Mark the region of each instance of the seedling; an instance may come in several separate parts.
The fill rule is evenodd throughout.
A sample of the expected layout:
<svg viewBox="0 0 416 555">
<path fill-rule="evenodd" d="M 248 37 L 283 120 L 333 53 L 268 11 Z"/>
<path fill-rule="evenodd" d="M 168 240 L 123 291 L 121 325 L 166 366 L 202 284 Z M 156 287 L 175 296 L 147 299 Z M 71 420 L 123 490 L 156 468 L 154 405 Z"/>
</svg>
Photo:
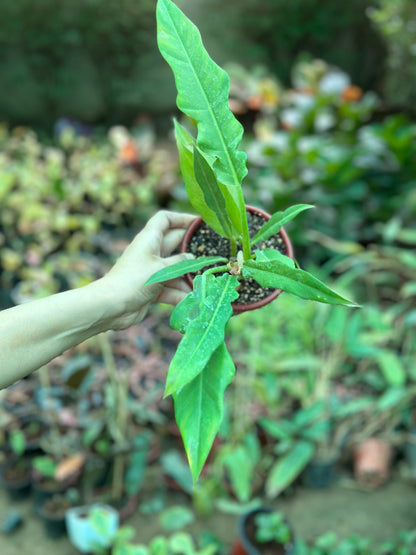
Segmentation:
<svg viewBox="0 0 416 555">
<path fill-rule="evenodd" d="M 234 377 L 235 367 L 224 341 L 225 327 L 233 312 L 232 303 L 237 299 L 239 282 L 244 278 L 253 278 L 261 287 L 280 289 L 304 298 L 326 303 L 356 306 L 335 292 L 309 273 L 298 268 L 292 259 L 273 249 L 259 250 L 256 245 L 279 232 L 282 226 L 311 205 L 299 204 L 277 213 L 250 239 L 246 210 L 241 184 L 247 173 L 246 154 L 238 148 L 243 134 L 243 128 L 233 115 L 228 105 L 229 77 L 209 56 L 204 47 L 198 29 L 176 6 L 171 0 L 157 0 L 158 45 L 161 53 L 173 70 L 177 89 L 177 104 L 180 110 L 196 123 L 197 135 L 196 139 L 176 120 L 174 125 L 182 175 L 191 204 L 208 226 L 221 236 L 229 239 L 230 249 L 228 258 L 208 256 L 182 262 L 159 271 L 148 280 L 147 284 L 162 282 L 190 272 L 204 271 L 193 280 L 193 291 L 172 311 L 171 326 L 184 334 L 171 363 L 167 377 L 165 396 L 172 395 L 175 403 L 175 417 L 183 439 L 194 481 L 198 478 L 222 419 L 224 391 Z"/>
</svg>

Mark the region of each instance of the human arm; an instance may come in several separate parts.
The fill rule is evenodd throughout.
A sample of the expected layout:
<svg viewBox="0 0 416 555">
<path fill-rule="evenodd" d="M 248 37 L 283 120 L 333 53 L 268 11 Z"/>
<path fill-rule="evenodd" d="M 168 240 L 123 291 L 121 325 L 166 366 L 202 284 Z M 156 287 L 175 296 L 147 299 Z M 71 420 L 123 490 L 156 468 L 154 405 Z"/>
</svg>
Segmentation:
<svg viewBox="0 0 416 555">
<path fill-rule="evenodd" d="M 186 229 L 195 216 L 162 211 L 154 216 L 126 249 L 112 269 L 102 278 L 86 286 L 33 301 L 0 312 L 0 389 L 7 386 L 42 366 L 66 350 L 99 333 L 113 329 L 124 329 L 142 320 L 151 304 L 158 301 L 176 305 L 190 289 L 181 278 L 163 284 L 156 284 L 144 287 L 146 280 L 154 273 L 165 266 L 175 263 L 187 257 L 183 254 L 168 256 L 179 244 Z"/>
</svg>

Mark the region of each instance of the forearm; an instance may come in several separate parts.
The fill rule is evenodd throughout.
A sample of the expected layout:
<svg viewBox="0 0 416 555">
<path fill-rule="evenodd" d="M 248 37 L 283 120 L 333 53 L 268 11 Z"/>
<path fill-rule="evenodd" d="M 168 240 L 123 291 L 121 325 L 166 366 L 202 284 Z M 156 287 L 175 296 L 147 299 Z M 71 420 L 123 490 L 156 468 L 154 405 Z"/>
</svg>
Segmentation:
<svg viewBox="0 0 416 555">
<path fill-rule="evenodd" d="M 36 370 L 66 350 L 99 333 L 110 329 L 118 308 L 111 298 L 111 293 L 101 279 L 90 285 L 17 306 L 7 310 L 0 312 L 0 388 L 5 387 Z"/>
</svg>

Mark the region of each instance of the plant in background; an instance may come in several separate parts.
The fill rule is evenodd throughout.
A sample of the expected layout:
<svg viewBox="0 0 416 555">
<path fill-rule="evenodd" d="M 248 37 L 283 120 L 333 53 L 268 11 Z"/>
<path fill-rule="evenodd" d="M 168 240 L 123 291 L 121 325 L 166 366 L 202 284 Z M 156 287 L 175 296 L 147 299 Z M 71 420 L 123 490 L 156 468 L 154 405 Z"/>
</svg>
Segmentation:
<svg viewBox="0 0 416 555">
<path fill-rule="evenodd" d="M 255 520 L 256 530 L 255 537 L 257 542 L 264 543 L 274 541 L 283 545 L 288 544 L 293 541 L 292 530 L 288 524 L 284 514 L 280 511 L 275 510 L 275 511 L 256 513 Z"/>
<path fill-rule="evenodd" d="M 197 123 L 198 134 L 196 140 L 176 121 L 175 128 L 182 173 L 190 200 L 207 225 L 219 235 L 229 240 L 229 257 L 203 257 L 182 262 L 154 274 L 147 283 L 161 282 L 214 265 L 195 277 L 193 291 L 177 306 L 172 315 L 171 326 L 185 334 L 172 360 L 168 373 L 165 394 L 174 396 L 175 416 L 183 438 L 194 481 L 199 475 L 221 422 L 223 410 L 223 395 L 234 374 L 234 364 L 224 342 L 225 327 L 233 312 L 232 303 L 237 297 L 241 278 L 254 280 L 262 287 L 288 291 L 303 298 L 323 302 L 356 306 L 333 291 L 312 275 L 298 268 L 293 260 L 274 249 L 259 249 L 258 244 L 279 232 L 282 226 L 310 205 L 297 205 L 275 214 L 250 238 L 245 204 L 241 184 L 247 172 L 245 153 L 238 149 L 243 130 L 228 107 L 229 78 L 226 73 L 211 60 L 202 43 L 199 31 L 170 0 L 159 0 L 157 6 L 158 40 L 159 49 L 173 69 L 178 91 L 177 103 L 179 108 Z"/>
</svg>

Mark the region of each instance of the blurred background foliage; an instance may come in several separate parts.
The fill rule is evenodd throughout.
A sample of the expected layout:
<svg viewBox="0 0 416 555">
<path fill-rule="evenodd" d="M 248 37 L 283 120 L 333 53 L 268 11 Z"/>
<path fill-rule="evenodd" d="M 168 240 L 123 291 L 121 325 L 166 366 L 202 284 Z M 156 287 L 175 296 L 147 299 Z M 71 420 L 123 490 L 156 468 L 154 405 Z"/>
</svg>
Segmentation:
<svg viewBox="0 0 416 555">
<path fill-rule="evenodd" d="M 227 391 L 227 411 L 216 448 L 193 498 L 196 512 L 211 512 L 219 500 L 246 503 L 259 493 L 274 500 L 284 482 L 289 486 L 302 470 L 288 477 L 278 465 L 306 444 L 311 457 L 330 451 L 351 461 L 353 444 L 372 434 L 392 441 L 402 462 L 410 434 L 416 434 L 416 129 L 414 105 L 416 85 L 416 3 L 412 0 L 353 0 L 341 3 L 328 0 L 244 0 L 224 3 L 219 0 L 178 0 L 178 4 L 198 24 L 209 52 L 228 71 L 231 81 L 230 106 L 246 128 L 243 147 L 247 152 L 249 172 L 243 184 L 246 201 L 274 213 L 298 202 L 317 206 L 287 226 L 299 263 L 363 306 L 358 311 L 309 303 L 284 294 L 269 307 L 231 319 L 228 344 L 237 362 L 237 377 Z M 175 90 L 170 71 L 156 49 L 155 0 L 23 0 L 0 3 L 0 61 L 0 195 L 0 309 L 88 282 L 104 274 L 132 237 L 160 207 L 190 211 L 179 169 L 170 116 L 175 112 Z M 170 472 L 190 482 L 174 432 L 170 428 L 172 408 L 161 396 L 167 365 L 179 338 L 168 330 L 169 310 L 160 305 L 140 327 L 111 335 L 105 345 L 92 342 L 69 352 L 46 368 L 59 386 L 70 381 L 65 376 L 85 372 L 88 376 L 67 406 L 107 440 L 112 438 L 112 416 L 129 398 L 128 438 L 146 430 L 174 443 L 180 463 L 166 464 Z M 416 469 L 411 469 L 410 479 L 416 484 Z M 30 378 L 38 388 L 38 372 Z M 91 409 L 98 394 L 97 414 Z M 278 441 L 284 427 L 287 437 Z"/>
<path fill-rule="evenodd" d="M 0 28 L 0 118 L 11 123 L 30 124 L 49 129 L 55 119 L 63 115 L 94 123 L 131 123 L 137 113 L 144 110 L 161 116 L 174 110 L 175 94 L 173 80 L 157 50 L 154 13 L 156 0 L 67 0 L 57 3 L 51 0 L 0 2 L 0 20 L 8 23 Z M 298 57 L 305 54 L 320 58 L 345 70 L 360 87 L 383 93 L 388 107 L 413 109 L 416 73 L 414 69 L 415 9 L 413 1 L 363 0 L 335 3 L 330 0 L 264 0 L 260 3 L 253 0 L 223 3 L 219 0 L 179 0 L 178 5 L 185 10 L 200 28 L 209 51 L 218 63 L 237 62 L 248 68 L 261 63 L 284 84 L 289 85 L 291 67 Z"/>
</svg>

